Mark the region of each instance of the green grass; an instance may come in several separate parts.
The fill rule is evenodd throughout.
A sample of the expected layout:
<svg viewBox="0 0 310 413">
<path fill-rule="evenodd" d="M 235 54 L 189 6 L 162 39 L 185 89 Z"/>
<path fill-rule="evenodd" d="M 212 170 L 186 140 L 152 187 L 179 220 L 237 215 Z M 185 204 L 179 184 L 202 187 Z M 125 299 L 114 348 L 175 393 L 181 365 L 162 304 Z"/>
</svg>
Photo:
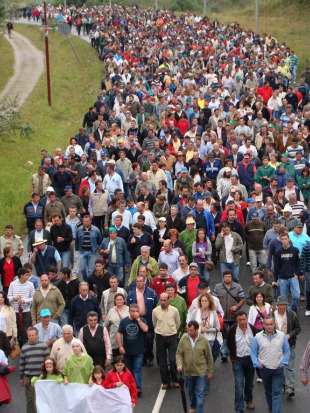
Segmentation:
<svg viewBox="0 0 310 413">
<path fill-rule="evenodd" d="M 0 91 L 2 91 L 6 85 L 11 76 L 13 75 L 14 71 L 14 54 L 13 49 L 10 43 L 4 36 L 0 35 L 0 41 L 1 59 L 0 82 Z"/>
<path fill-rule="evenodd" d="M 23 120 L 29 122 L 36 129 L 30 139 L 25 138 L 21 139 L 19 135 L 15 136 L 13 142 L 0 142 L 0 159 L 2 182 L 0 189 L 0 219 L 2 230 L 6 223 L 12 223 L 15 227 L 15 232 L 20 235 L 26 231 L 25 220 L 22 215 L 23 205 L 30 200 L 30 181 L 32 174 L 36 173 L 40 160 L 40 150 L 46 148 L 50 153 L 54 152 L 55 147 L 60 147 L 64 149 L 68 146 L 70 137 L 76 134 L 82 123 L 84 113 L 88 110 L 89 105 L 94 103 L 102 73 L 101 64 L 90 45 L 72 36 L 72 41 L 83 64 L 78 63 L 66 38 L 55 32 L 50 32 L 49 39 L 51 74 L 52 106 L 50 108 L 47 103 L 46 72 L 44 71 L 34 90 L 21 108 L 21 115 Z M 30 40 L 40 50 L 44 51 L 44 36 L 38 28 L 15 24 L 15 29 Z M 33 162 L 32 167 L 27 163 L 28 159 Z"/>
</svg>

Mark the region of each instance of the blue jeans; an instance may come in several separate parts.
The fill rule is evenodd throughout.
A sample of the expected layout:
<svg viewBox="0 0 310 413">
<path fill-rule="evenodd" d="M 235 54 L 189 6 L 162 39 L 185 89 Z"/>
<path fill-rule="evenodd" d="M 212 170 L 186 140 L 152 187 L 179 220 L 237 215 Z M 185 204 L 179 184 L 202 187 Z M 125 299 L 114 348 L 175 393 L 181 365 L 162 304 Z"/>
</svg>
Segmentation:
<svg viewBox="0 0 310 413">
<path fill-rule="evenodd" d="M 200 278 L 202 278 L 209 284 L 210 275 L 208 270 L 206 269 L 205 264 L 206 263 L 198 263 L 198 267 L 199 273 Z"/>
<path fill-rule="evenodd" d="M 86 282 L 88 278 L 94 271 L 94 267 L 96 258 L 96 254 L 91 251 L 81 251 L 80 254 L 79 262 L 80 266 L 80 270 L 82 274 L 84 282 L 85 280 Z"/>
<path fill-rule="evenodd" d="M 280 289 L 280 294 L 286 297 L 287 301 L 288 299 L 288 293 L 290 290 L 292 297 L 292 303 L 290 309 L 293 311 L 297 312 L 299 297 L 300 299 L 300 293 L 299 282 L 297 277 L 293 277 L 289 279 L 279 279 L 278 282 Z"/>
<path fill-rule="evenodd" d="M 127 199 L 129 194 L 129 183 L 125 183 L 124 181 L 123 185 L 124 189 L 124 199 Z"/>
<path fill-rule="evenodd" d="M 64 267 L 69 267 L 70 269 L 70 250 L 68 251 L 60 252 L 59 255 L 60 253 L 61 261 L 61 266 Z"/>
<path fill-rule="evenodd" d="M 116 275 L 119 281 L 119 285 L 120 287 L 124 287 L 124 268 L 122 267 L 118 267 L 117 263 L 109 263 L 108 266 L 108 270 L 111 274 Z"/>
<path fill-rule="evenodd" d="M 295 66 L 291 66 L 290 71 L 292 75 L 293 79 L 293 83 L 296 83 L 296 81 L 297 67 Z"/>
<path fill-rule="evenodd" d="M 233 261 L 232 263 L 220 262 L 220 267 L 222 279 L 223 282 L 223 271 L 229 269 L 232 271 L 233 275 L 233 281 L 237 283 L 239 282 L 239 266 L 240 265 L 236 266 Z"/>
<path fill-rule="evenodd" d="M 284 368 L 278 368 L 274 370 L 263 367 L 261 370 L 261 378 L 262 378 L 265 391 L 265 394 L 268 406 L 268 410 L 274 413 L 282 413 L 282 388 L 284 381 Z"/>
<path fill-rule="evenodd" d="M 244 402 L 251 402 L 253 399 L 253 393 L 252 395 L 255 370 L 252 362 L 250 357 L 245 359 L 237 358 L 236 362 L 232 365 L 235 381 L 235 411 L 244 411 Z"/>
<path fill-rule="evenodd" d="M 206 378 L 206 376 L 185 376 L 185 380 L 188 394 L 190 402 L 190 408 L 192 409 L 196 409 L 196 413 L 203 413 L 204 397 L 204 390 Z"/>
<path fill-rule="evenodd" d="M 68 324 L 68 320 L 69 310 L 67 309 L 65 309 L 61 315 L 59 320 L 61 328 L 62 326 L 63 328 L 63 326 Z"/>
<path fill-rule="evenodd" d="M 125 354 L 125 359 L 126 365 L 133 375 L 136 382 L 137 390 L 141 390 L 142 388 L 142 367 L 144 355 L 142 354 L 135 355 L 131 355 Z"/>
</svg>

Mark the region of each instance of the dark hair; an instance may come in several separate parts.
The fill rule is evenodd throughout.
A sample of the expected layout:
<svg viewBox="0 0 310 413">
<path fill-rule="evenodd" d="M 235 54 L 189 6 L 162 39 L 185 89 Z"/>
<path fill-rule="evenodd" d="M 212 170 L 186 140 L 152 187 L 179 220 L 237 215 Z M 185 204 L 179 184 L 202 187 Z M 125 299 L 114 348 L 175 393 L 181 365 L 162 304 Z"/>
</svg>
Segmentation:
<svg viewBox="0 0 310 413">
<path fill-rule="evenodd" d="M 27 274 L 28 274 L 28 270 L 25 268 L 19 268 L 17 272 L 17 275 L 20 280 L 20 278 L 21 276 Z"/>
<path fill-rule="evenodd" d="M 87 314 L 87 319 L 90 317 L 97 317 L 98 320 L 98 316 L 97 312 L 93 311 L 89 311 Z"/>
<path fill-rule="evenodd" d="M 195 320 L 191 320 L 188 324 L 187 326 L 190 328 L 190 327 L 194 327 L 195 330 L 198 330 L 199 329 L 199 325 L 197 321 Z"/>
<path fill-rule="evenodd" d="M 126 304 L 126 300 L 125 296 L 121 293 L 117 293 L 116 295 L 115 293 L 114 300 L 114 306 L 116 302 L 116 298 L 118 297 L 122 297 L 124 301 L 124 304 Z"/>
<path fill-rule="evenodd" d="M 65 275 L 67 275 L 70 279 L 71 271 L 69 267 L 62 267 L 60 270 L 60 272 L 64 274 Z"/>
<path fill-rule="evenodd" d="M 196 243 L 199 242 L 199 238 L 198 235 L 199 231 L 203 231 L 204 233 L 204 242 L 208 241 L 206 239 L 206 230 L 203 228 L 199 228 L 198 230 L 197 228 L 196 237 Z"/>
<path fill-rule="evenodd" d="M 94 374 L 97 373 L 101 373 L 102 375 L 103 380 L 105 377 L 105 372 L 102 366 L 98 365 L 95 365 L 93 369 L 92 375 L 92 379 L 95 383 L 96 380 Z"/>
<path fill-rule="evenodd" d="M 4 299 L 4 305 L 8 306 L 12 306 L 11 305 L 7 297 L 7 293 L 4 291 L 0 291 L 0 293 Z"/>
<path fill-rule="evenodd" d="M 33 267 L 31 263 L 28 262 L 24 264 L 23 267 L 24 268 L 28 270 L 28 272 L 32 272 Z"/>
<path fill-rule="evenodd" d="M 232 270 L 228 269 L 227 269 L 223 271 L 223 277 L 226 275 L 233 275 Z"/>
<path fill-rule="evenodd" d="M 49 270 L 49 272 L 56 273 L 58 273 L 57 267 L 55 266 L 51 266 Z"/>
<path fill-rule="evenodd" d="M 160 268 L 164 269 L 168 269 L 168 265 L 165 263 L 160 263 L 159 266 L 159 270 Z"/>
<path fill-rule="evenodd" d="M 47 373 L 48 375 L 46 368 L 45 363 L 47 360 L 51 360 L 53 364 L 54 369 L 53 370 L 53 374 L 58 375 L 62 374 L 59 371 L 56 366 L 56 362 L 54 358 L 50 357 L 47 357 L 43 363 L 42 362 L 41 369 L 42 373 L 41 374 L 43 380 L 46 380 L 47 378 Z"/>
<path fill-rule="evenodd" d="M 239 315 L 240 316 L 246 315 L 246 317 L 248 317 L 246 311 L 242 310 L 238 310 L 235 314 L 236 319 Z"/>
<path fill-rule="evenodd" d="M 253 272 L 253 276 L 257 274 L 258 276 L 259 274 L 259 278 L 264 279 L 264 275 L 263 271 L 259 270 L 257 270 Z"/>
<path fill-rule="evenodd" d="M 97 259 L 95 262 L 95 264 L 100 264 L 104 266 L 104 264 L 102 260 L 101 259 Z"/>
<path fill-rule="evenodd" d="M 13 228 L 14 230 L 13 225 L 9 224 L 5 226 L 5 229 L 12 229 L 13 231 Z M 43 168 L 44 168 L 44 167 L 43 166 Z"/>
<path fill-rule="evenodd" d="M 253 298 L 253 305 L 256 305 L 257 304 L 256 299 L 257 295 L 261 294 L 263 298 L 263 304 L 265 304 L 265 299 L 266 297 L 264 292 L 262 291 L 258 291 L 254 293 Z"/>
<path fill-rule="evenodd" d="M 113 371 L 116 371 L 116 369 L 115 365 L 119 363 L 125 364 L 124 372 L 125 371 L 127 370 L 124 356 L 122 355 L 118 355 L 120 356 L 116 356 L 113 361 Z"/>
<path fill-rule="evenodd" d="M 3 254 L 6 258 L 7 254 L 11 251 L 9 250 L 13 250 L 11 246 L 6 246 L 8 247 L 4 247 L 3 252 Z"/>
</svg>

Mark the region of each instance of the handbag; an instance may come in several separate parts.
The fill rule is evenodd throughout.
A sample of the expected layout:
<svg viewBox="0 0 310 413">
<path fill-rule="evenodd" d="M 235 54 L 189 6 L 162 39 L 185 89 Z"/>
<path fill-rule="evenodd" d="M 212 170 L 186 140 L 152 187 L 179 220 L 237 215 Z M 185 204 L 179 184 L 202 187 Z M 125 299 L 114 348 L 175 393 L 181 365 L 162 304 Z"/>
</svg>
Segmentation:
<svg viewBox="0 0 310 413">
<path fill-rule="evenodd" d="M 214 265 L 212 261 L 205 261 L 205 266 L 206 270 L 211 271 L 214 269 Z"/>
<path fill-rule="evenodd" d="M 11 347 L 10 353 L 10 357 L 13 361 L 14 360 L 20 356 L 21 350 L 19 346 L 16 342 L 14 342 Z"/>
</svg>

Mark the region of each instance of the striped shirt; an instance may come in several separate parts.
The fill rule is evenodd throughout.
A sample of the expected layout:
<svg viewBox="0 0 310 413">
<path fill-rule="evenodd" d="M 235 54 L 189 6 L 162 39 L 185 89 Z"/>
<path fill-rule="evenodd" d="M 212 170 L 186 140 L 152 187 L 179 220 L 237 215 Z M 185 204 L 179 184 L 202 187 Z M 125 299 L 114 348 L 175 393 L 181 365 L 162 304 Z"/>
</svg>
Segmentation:
<svg viewBox="0 0 310 413">
<path fill-rule="evenodd" d="M 39 341 L 44 343 L 49 340 L 52 339 L 58 339 L 62 337 L 62 331 L 59 325 L 53 322 L 50 322 L 46 330 L 44 330 L 42 322 L 40 323 L 39 323 L 34 326 L 38 331 L 38 339 Z"/>
<path fill-rule="evenodd" d="M 291 67 L 295 67 L 298 68 L 299 60 L 297 56 L 295 54 L 294 56 L 290 55 L 289 58 L 291 62 Z"/>
<path fill-rule="evenodd" d="M 24 376 L 39 376 L 41 373 L 41 366 L 45 359 L 49 356 L 49 352 L 48 348 L 46 344 L 38 341 L 34 345 L 28 342 L 23 346 L 21 350 L 20 361 L 20 369 L 19 371 L 20 379 L 24 379 Z"/>
<path fill-rule="evenodd" d="M 30 308 L 33 298 L 34 292 L 34 288 L 33 283 L 29 281 L 29 280 L 23 283 L 20 283 L 19 279 L 17 279 L 10 284 L 8 292 L 8 298 L 9 300 L 12 304 L 16 313 L 17 312 L 19 311 L 19 305 L 18 301 L 13 301 L 13 297 L 19 295 L 25 302 L 26 303 L 22 305 L 23 312 L 30 312 Z"/>
<path fill-rule="evenodd" d="M 85 250 L 86 250 L 90 251 L 91 249 L 91 245 L 90 230 L 86 230 L 84 227 L 84 233 L 82 249 Z"/>
</svg>

